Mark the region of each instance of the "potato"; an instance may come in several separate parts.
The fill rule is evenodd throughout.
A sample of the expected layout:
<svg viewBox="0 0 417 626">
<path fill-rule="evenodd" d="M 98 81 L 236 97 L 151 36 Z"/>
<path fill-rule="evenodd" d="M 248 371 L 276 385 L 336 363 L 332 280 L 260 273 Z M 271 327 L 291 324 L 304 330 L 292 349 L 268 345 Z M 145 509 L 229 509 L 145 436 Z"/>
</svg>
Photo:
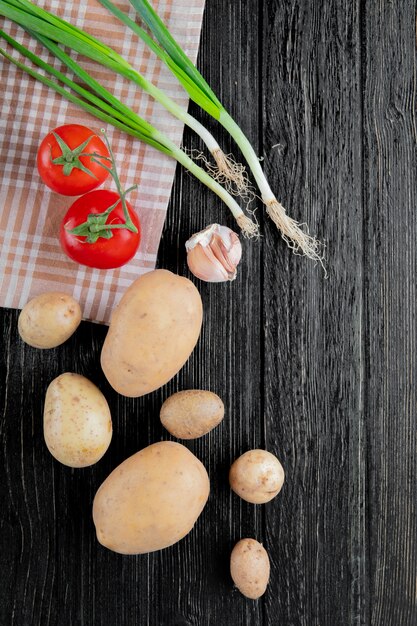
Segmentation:
<svg viewBox="0 0 417 626">
<path fill-rule="evenodd" d="M 30 300 L 23 308 L 18 319 L 18 331 L 23 341 L 33 347 L 43 349 L 53 348 L 63 344 L 75 331 L 81 322 L 81 309 L 77 301 L 70 295 L 59 292 L 46 292 Z"/>
<path fill-rule="evenodd" d="M 251 599 L 257 599 L 265 593 L 268 584 L 270 572 L 270 564 L 268 554 L 262 545 L 256 540 L 250 538 L 246 538 L 239 541 L 235 546 L 231 554 L 230 564 L 231 576 L 236 586 L 243 595 Z"/>
<path fill-rule="evenodd" d="M 202 304 L 200 294 L 191 281 L 165 270 L 155 270 L 140 277 L 130 286 L 113 312 L 108 333 L 103 346 L 101 356 L 101 365 L 108 381 L 117 392 L 128 397 L 138 397 L 156 390 L 170 380 L 184 365 L 194 348 L 199 337 L 202 321 Z"/>
<path fill-rule="evenodd" d="M 179 443 L 165 441 L 153 444 L 135 454 L 126 460 L 112 472 L 97 491 L 93 505 L 93 518 L 99 542 L 109 549 L 122 554 L 139 554 L 156 551 L 172 545 L 189 533 L 203 509 L 208 498 L 210 488 L 208 475 L 203 465 L 189 450 Z"/>
<path fill-rule="evenodd" d="M 112 436 L 112 424 L 110 411 L 106 399 L 97 387 L 85 377 L 74 373 L 64 373 L 51 382 L 46 393 L 44 412 L 44 436 L 47 447 L 53 456 L 59 461 L 65 465 L 76 468 L 86 467 L 95 463 L 103 456 L 110 444 Z"/>
<path fill-rule="evenodd" d="M 200 437 L 206 434 L 218 425 L 222 420 L 224 416 L 224 406 L 222 400 L 214 392 L 199 390 L 187 390 L 173 394 L 163 403 L 160 413 L 160 418 L 163 425 L 173 436 L 184 439 L 191 439 Z"/>
<path fill-rule="evenodd" d="M 243 499 L 249 502 L 256 504 L 266 503 L 274 498 L 278 494 L 282 487 L 284 480 L 284 471 L 282 466 L 278 459 L 271 453 L 260 449 L 255 449 L 245 453 L 236 460 L 231 467 L 229 475 L 229 480 L 232 490 Z"/>
</svg>

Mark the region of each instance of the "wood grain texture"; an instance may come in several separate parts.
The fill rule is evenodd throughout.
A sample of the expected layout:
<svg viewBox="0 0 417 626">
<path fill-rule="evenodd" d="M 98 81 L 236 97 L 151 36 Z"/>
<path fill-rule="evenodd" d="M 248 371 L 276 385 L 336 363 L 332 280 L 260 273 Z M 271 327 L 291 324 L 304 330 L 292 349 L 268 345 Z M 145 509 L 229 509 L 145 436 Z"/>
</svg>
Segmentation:
<svg viewBox="0 0 417 626">
<path fill-rule="evenodd" d="M 366 207 L 364 249 L 365 295 L 365 344 L 366 366 L 365 411 L 367 428 L 369 557 L 371 624 L 417 625 L 417 476 L 416 295 L 417 188 L 416 157 L 416 4 L 413 0 L 365 5 L 366 30 L 364 75 L 365 85 L 364 116 L 365 126 L 364 183 Z"/>
<path fill-rule="evenodd" d="M 18 340 L 16 311 L 0 310 L 2 333 L 0 356 L 0 502 L 1 626 L 351 626 L 414 626 L 417 622 L 416 593 L 417 562 L 416 363 L 416 233 L 415 1 L 275 0 L 207 0 L 199 62 L 205 76 L 245 131 L 261 157 L 272 186 L 292 216 L 309 224 L 311 231 L 326 242 L 327 280 L 319 267 L 291 254 L 259 207 L 258 214 L 264 236 L 260 242 L 244 242 L 244 258 L 237 281 L 229 285 L 199 284 L 205 306 L 203 334 L 195 352 L 178 376 L 158 392 L 136 401 L 113 393 L 99 367 L 99 353 L 107 329 L 84 322 L 69 342 L 52 351 L 36 351 Z M 211 389 L 223 398 L 227 411 L 223 424 L 203 438 L 186 444 L 206 465 L 213 485 L 209 502 L 192 533 L 172 548 L 148 555 L 127 557 L 112 553 L 96 543 L 90 507 L 97 487 L 117 464 L 147 444 L 169 437 L 157 418 L 161 404 L 171 392 L 192 387 Z M 72 471 L 53 460 L 44 446 L 42 431 L 43 398 L 48 382 L 64 371 L 76 371 L 96 382 L 108 399 L 114 418 L 114 437 L 108 453 L 95 467 Z M 233 221 L 215 196 L 178 168 L 158 261 L 159 266 L 187 275 L 184 244 L 190 234 L 217 220 L 233 227 Z M 277 454 L 287 473 L 282 494 L 263 507 L 245 503 L 229 490 L 227 476 L 231 462 L 245 450 L 262 446 Z M 247 600 L 234 588 L 229 573 L 229 554 L 236 540 L 248 536 L 263 542 L 271 557 L 271 582 L 267 594 L 257 602 Z M 192 106 L 190 110 L 206 123 L 227 151 L 239 152 L 216 124 Z M 183 141 L 188 148 L 202 148 L 189 131 Z"/>
<path fill-rule="evenodd" d="M 361 400 L 362 363 L 361 352 L 362 290 L 361 120 L 359 2 L 341 3 L 284 3 L 266 2 L 264 13 L 264 54 L 268 58 L 270 48 L 276 51 L 276 64 L 266 62 L 264 69 L 264 142 L 265 168 L 289 212 L 326 243 L 327 280 L 321 268 L 292 255 L 276 237 L 270 224 L 264 244 L 265 384 L 267 444 L 281 458 L 289 478 L 280 498 L 267 512 L 267 540 L 273 559 L 273 569 L 277 582 L 277 593 L 267 596 L 268 615 L 276 617 L 276 623 L 311 626 L 360 624 L 365 617 L 364 603 L 365 563 L 363 418 Z"/>
</svg>

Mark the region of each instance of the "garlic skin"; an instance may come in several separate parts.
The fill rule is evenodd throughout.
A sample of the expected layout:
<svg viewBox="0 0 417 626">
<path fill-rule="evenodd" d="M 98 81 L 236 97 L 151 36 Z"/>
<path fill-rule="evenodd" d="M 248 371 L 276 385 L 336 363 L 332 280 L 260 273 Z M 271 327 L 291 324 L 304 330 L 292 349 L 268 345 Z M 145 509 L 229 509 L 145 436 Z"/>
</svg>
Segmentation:
<svg viewBox="0 0 417 626">
<path fill-rule="evenodd" d="M 213 224 L 202 231 L 195 234 L 186 242 L 187 258 L 188 267 L 195 276 L 206 282 L 223 282 L 235 280 L 237 272 L 236 268 L 241 259 L 242 249 L 238 235 L 233 231 L 227 227 L 217 224 Z"/>
</svg>

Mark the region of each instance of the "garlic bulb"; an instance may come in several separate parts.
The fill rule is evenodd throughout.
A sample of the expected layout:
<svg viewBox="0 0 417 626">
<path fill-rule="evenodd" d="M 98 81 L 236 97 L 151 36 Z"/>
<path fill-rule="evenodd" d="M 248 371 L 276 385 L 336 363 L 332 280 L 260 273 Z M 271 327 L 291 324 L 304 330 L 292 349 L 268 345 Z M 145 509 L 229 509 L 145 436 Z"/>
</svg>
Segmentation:
<svg viewBox="0 0 417 626">
<path fill-rule="evenodd" d="M 242 252 L 242 248 L 238 235 L 227 227 L 217 224 L 213 224 L 202 231 L 195 234 L 186 242 L 187 258 L 188 267 L 195 276 L 207 282 L 224 282 L 236 278 L 236 268 L 241 258 Z"/>
</svg>

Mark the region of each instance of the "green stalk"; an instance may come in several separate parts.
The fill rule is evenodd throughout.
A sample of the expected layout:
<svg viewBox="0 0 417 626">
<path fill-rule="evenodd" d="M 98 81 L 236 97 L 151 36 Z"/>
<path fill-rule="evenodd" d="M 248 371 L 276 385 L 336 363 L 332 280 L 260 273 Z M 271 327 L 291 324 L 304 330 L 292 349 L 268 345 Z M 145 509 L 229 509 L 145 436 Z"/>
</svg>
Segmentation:
<svg viewBox="0 0 417 626">
<path fill-rule="evenodd" d="M 33 4 L 28 0 L 1 0 L 0 5 L 0 14 L 10 19 L 32 33 L 67 47 L 95 61 L 132 81 L 164 106 L 171 114 L 179 119 L 197 133 L 204 142 L 212 154 L 222 150 L 214 138 L 205 127 L 180 106 L 133 68 L 127 61 L 111 48 L 92 36 L 62 19 Z"/>
<path fill-rule="evenodd" d="M 156 39 L 162 48 L 172 60 L 175 65 L 182 69 L 189 77 L 192 83 L 211 100 L 216 107 L 221 110 L 223 106 L 213 91 L 192 62 L 169 32 L 161 19 L 147 0 L 129 0 L 130 2 Z"/>
<path fill-rule="evenodd" d="M 212 117 L 219 118 L 219 102 L 215 102 L 209 97 L 205 98 L 202 94 L 200 90 L 196 90 L 195 85 L 192 80 L 171 58 L 147 33 L 147 32 L 109 0 L 97 0 L 110 12 L 133 31 L 154 53 L 159 58 L 168 66 L 178 79 L 184 86 L 189 94 L 192 91 L 195 98 L 199 98 L 198 103 L 204 97 L 204 108 Z"/>
<path fill-rule="evenodd" d="M 81 98 L 76 96 L 54 81 L 16 60 L 4 50 L 0 48 L 0 54 L 17 67 L 29 75 L 57 92 L 71 102 L 79 106 L 92 115 L 100 120 L 116 127 L 125 132 L 138 138 L 159 150 L 171 156 L 171 152 L 169 148 L 162 143 L 158 142 L 157 137 L 151 137 L 142 132 L 138 129 L 133 128 L 119 119 L 107 113 L 104 106 L 100 108 L 87 102 Z"/>
<path fill-rule="evenodd" d="M 273 193 L 262 169 L 255 151 L 241 129 L 226 110 L 206 81 L 172 36 L 161 19 L 147 0 L 129 0 L 158 43 L 160 48 L 166 55 L 156 52 L 183 86 L 192 100 L 221 123 L 233 138 L 241 150 L 255 178 L 268 214 L 281 232 L 282 236 L 288 245 L 296 252 L 300 252 L 316 261 L 322 262 L 319 242 L 307 233 L 303 232 L 298 223 L 287 215 L 284 208 L 278 201 Z M 114 14 L 121 19 L 111 0 L 98 0 Z M 143 32 L 134 27 L 131 20 L 121 20 L 132 29 L 141 38 Z"/>
<path fill-rule="evenodd" d="M 199 134 L 209 149 L 216 163 L 216 167 L 208 166 L 218 179 L 236 190 L 237 194 L 244 198 L 250 198 L 252 194 L 249 188 L 249 183 L 244 167 L 225 154 L 202 125 L 196 126 L 196 120 L 178 108 L 173 109 L 172 101 L 168 101 L 158 89 L 156 93 L 154 85 L 148 85 L 146 89 L 150 95 L 163 104 L 166 108 Z M 192 100 L 196 102 L 215 119 L 219 121 L 222 112 L 220 103 L 205 81 L 201 76 L 200 87 L 196 86 L 191 77 L 187 75 L 163 49 L 137 24 L 109 0 L 99 0 L 99 2 L 141 38 L 146 45 L 166 64 L 188 93 Z M 128 71 L 123 75 L 137 83 L 137 75 Z M 201 89 L 206 88 L 207 96 Z M 191 63 L 191 68 L 195 68 Z"/>
<path fill-rule="evenodd" d="M 26 12 L 38 17 L 43 20 L 65 31 L 72 33 L 93 47 L 97 47 L 110 56 L 114 58 L 115 61 L 122 64 L 126 63 L 126 61 L 112 49 L 92 36 L 61 18 L 39 7 L 28 0 L 5 0 L 8 4 L 22 10 L 24 8 Z"/>
<path fill-rule="evenodd" d="M 58 20 L 54 16 L 34 5 L 26 0 L 0 0 L 0 14 L 23 27 L 60 43 L 99 63 L 115 71 L 119 68 L 130 69 L 131 66 L 119 55 L 114 51 L 100 42 L 84 34 L 81 35 L 77 30 L 67 23 L 62 24 L 63 20 Z M 31 10 L 24 10 L 25 5 L 31 5 Z M 36 8 L 36 14 L 33 12 Z M 38 16 L 42 14 L 42 18 Z"/>
<path fill-rule="evenodd" d="M 141 140 L 178 161 L 222 199 L 231 211 L 241 228 L 244 235 L 253 236 L 257 234 L 257 227 L 243 212 L 232 196 L 218 183 L 214 180 L 167 137 L 147 122 L 129 110 L 129 115 L 124 116 L 123 111 L 126 107 L 113 95 L 114 110 L 105 100 L 109 92 L 102 87 L 85 72 L 83 75 L 87 84 L 91 83 L 98 86 L 99 96 L 94 95 L 72 81 L 57 70 L 43 61 L 36 55 L 20 44 L 7 34 L 0 30 L 0 36 L 31 61 L 75 91 L 79 95 L 75 95 L 56 82 L 18 61 L 1 48 L 0 54 L 24 72 L 52 89 L 73 103 L 79 106 L 95 117 Z M 100 94 L 106 97 L 104 99 L 100 98 Z"/>
<path fill-rule="evenodd" d="M 36 35 L 28 31 L 64 64 L 89 87 L 90 90 L 94 91 L 101 100 L 101 107 L 105 106 L 106 110 L 124 121 L 129 120 L 130 125 L 138 127 L 144 132 L 151 136 L 154 131 L 152 125 L 126 106 L 116 97 L 99 83 L 75 61 L 53 42 L 40 35 Z M 65 83 L 85 98 L 95 101 L 95 96 L 91 93 L 69 79 L 63 74 L 54 69 L 52 66 L 47 66 L 47 71 L 55 75 L 60 81 Z M 31 54 L 28 58 L 41 67 L 47 65 L 40 60 L 36 55 Z M 103 100 L 109 103 L 108 108 L 103 102 Z M 21 54 L 25 54 L 21 49 Z"/>
<path fill-rule="evenodd" d="M 105 132 L 102 132 L 111 158 L 112 168 L 108 167 L 100 158 L 93 157 L 93 160 L 101 165 L 112 177 L 117 189 L 119 197 L 120 197 L 125 220 L 125 226 L 133 232 L 137 233 L 137 228 L 133 223 L 130 216 L 125 199 L 127 194 L 132 190 L 137 188 L 137 184 L 125 191 L 123 190 L 117 170 L 116 165 L 116 160 L 110 143 Z M 121 227 L 123 225 L 113 225 L 111 228 Z"/>
<path fill-rule="evenodd" d="M 146 135 L 152 142 L 153 127 L 125 106 L 102 87 L 96 90 L 99 96 L 105 96 L 105 99 L 98 97 L 77 83 L 74 82 L 55 68 L 45 62 L 39 57 L 13 39 L 5 31 L 0 30 L 0 36 L 7 41 L 10 45 L 36 65 L 56 78 L 61 82 L 70 88 L 83 98 L 88 101 L 108 115 L 117 119 L 125 125 L 129 125 L 141 132 L 144 136 Z M 85 73 L 87 80 L 83 81 L 88 85 L 88 73 Z M 91 82 L 99 86 L 99 84 L 90 77 Z M 112 106 L 108 105 L 105 100 L 111 101 Z M 66 54 L 60 50 L 61 55 Z M 11 57 L 6 57 L 11 61 Z"/>
</svg>

